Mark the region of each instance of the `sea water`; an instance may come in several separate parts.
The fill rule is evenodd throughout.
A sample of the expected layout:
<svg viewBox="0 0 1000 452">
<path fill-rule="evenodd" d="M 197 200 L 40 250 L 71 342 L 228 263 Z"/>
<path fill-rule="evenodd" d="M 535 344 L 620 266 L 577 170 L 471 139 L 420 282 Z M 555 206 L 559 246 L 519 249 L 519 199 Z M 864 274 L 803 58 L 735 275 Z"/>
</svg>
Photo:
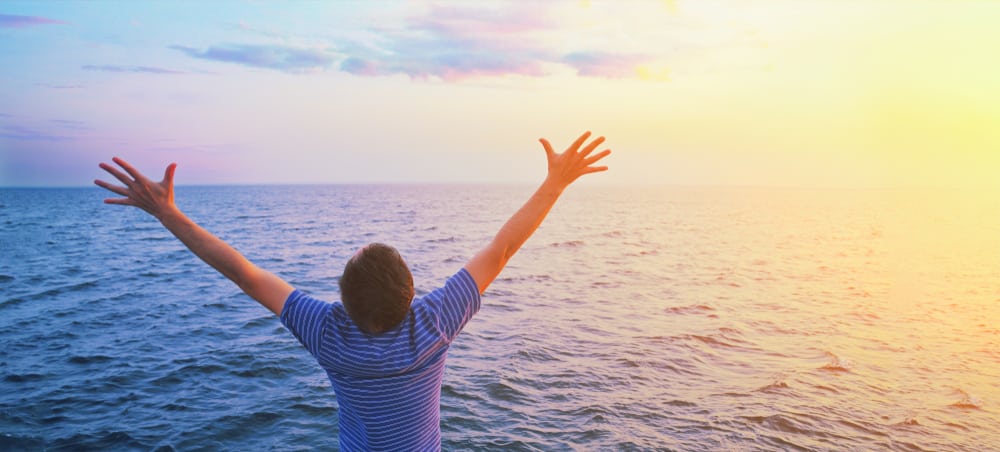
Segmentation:
<svg viewBox="0 0 1000 452">
<path fill-rule="evenodd" d="M 485 295 L 481 310 L 451 347 L 442 389 L 443 448 L 453 450 L 998 450 L 1000 433 L 1000 197 L 971 191 L 817 190 L 725 188 L 616 188 L 573 186 Z M 102 204 L 103 190 L 82 189 L 0 189 L 0 450 L 327 450 L 337 448 L 337 401 L 323 371 L 274 316 L 192 255 L 151 217 L 137 209 Z M 531 193 L 531 186 L 306 186 L 178 187 L 177 203 L 190 217 L 299 289 L 328 300 L 338 299 L 337 279 L 346 260 L 363 244 L 378 241 L 396 246 L 411 265 L 419 295 L 436 288 L 483 246 Z"/>
</svg>

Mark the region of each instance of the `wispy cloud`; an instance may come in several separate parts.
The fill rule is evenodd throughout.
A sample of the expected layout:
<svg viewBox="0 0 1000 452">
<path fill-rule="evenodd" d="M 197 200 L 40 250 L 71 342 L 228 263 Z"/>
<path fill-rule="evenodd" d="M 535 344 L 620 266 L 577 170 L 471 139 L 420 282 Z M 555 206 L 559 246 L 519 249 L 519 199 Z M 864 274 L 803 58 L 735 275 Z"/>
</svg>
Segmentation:
<svg viewBox="0 0 1000 452">
<path fill-rule="evenodd" d="M 0 126 L 0 138 L 27 141 L 65 141 L 70 139 L 70 137 L 43 132 L 36 130 L 16 125 Z"/>
<path fill-rule="evenodd" d="M 284 45 L 223 45 L 209 47 L 203 50 L 179 45 L 174 45 L 169 48 L 182 52 L 191 57 L 209 60 L 239 64 L 247 66 L 272 69 L 288 72 L 306 72 L 324 69 L 338 59 L 338 55 L 323 49 L 295 47 Z"/>
<path fill-rule="evenodd" d="M 68 22 L 37 16 L 24 16 L 18 15 L 0 14 L 0 28 L 23 28 L 42 25 L 55 25 L 68 24 Z"/>
<path fill-rule="evenodd" d="M 320 45 L 292 45 L 290 37 L 272 31 L 264 32 L 243 22 L 238 25 L 240 29 L 282 41 L 274 44 L 232 44 L 211 45 L 203 48 L 175 45 L 168 47 L 193 58 L 296 73 L 336 70 L 360 76 L 382 76 L 402 74 L 415 79 L 439 79 L 451 82 L 472 78 L 514 75 L 532 77 L 545 76 L 555 72 L 575 72 L 579 77 L 636 78 L 647 80 L 666 80 L 663 66 L 656 56 L 634 48 L 622 48 L 602 37 L 602 33 L 621 38 L 621 27 L 597 23 L 586 11 L 569 10 L 573 18 L 562 17 L 567 10 L 531 3 L 512 2 L 496 4 L 463 4 L 431 5 L 409 15 L 360 30 L 348 30 Z"/>
<path fill-rule="evenodd" d="M 559 24 L 547 15 L 545 10 L 535 5 L 519 5 L 515 4 L 510 8 L 498 8 L 442 6 L 432 6 L 426 14 L 411 16 L 408 25 L 415 30 L 425 30 L 447 35 L 459 35 L 463 36 L 520 33 L 554 28 Z"/>
<path fill-rule="evenodd" d="M 455 81 L 473 77 L 513 75 L 542 76 L 559 67 L 573 68 L 578 76 L 613 78 L 637 77 L 638 67 L 651 61 L 652 57 L 636 53 L 617 52 L 594 47 L 595 39 L 576 39 L 581 31 L 565 25 L 551 16 L 546 8 L 533 4 L 512 3 L 502 7 L 464 6 L 432 6 L 422 14 L 408 17 L 401 29 L 373 28 L 369 30 L 374 37 L 364 42 L 356 40 L 337 43 L 347 57 L 340 63 L 341 71 L 366 76 L 404 74 L 414 78 L 438 77 L 446 81 Z"/>
<path fill-rule="evenodd" d="M 537 76 L 544 75 L 542 60 L 537 55 L 490 51 L 475 43 L 463 42 L 454 42 L 446 43 L 435 39 L 425 40 L 412 39 L 395 47 L 395 53 L 388 55 L 381 55 L 370 52 L 360 52 L 343 60 L 340 66 L 340 70 L 357 75 L 381 75 L 404 74 L 416 79 L 424 79 L 434 76 L 449 81 L 455 81 L 469 77 L 514 74 Z"/>
<path fill-rule="evenodd" d="M 66 90 L 81 89 L 85 87 L 85 86 L 81 84 L 64 84 L 42 83 L 40 82 L 35 84 L 37 86 L 50 89 Z"/>
<path fill-rule="evenodd" d="M 93 128 L 81 121 L 76 120 L 56 119 L 50 119 L 49 122 L 61 128 L 73 130 L 92 130 Z"/>
<path fill-rule="evenodd" d="M 175 75 L 186 74 L 186 72 L 156 67 L 144 66 L 132 66 L 110 65 L 83 65 L 81 69 L 93 71 L 125 73 L 145 73 L 156 74 Z"/>
<path fill-rule="evenodd" d="M 433 7 L 425 14 L 408 17 L 406 27 L 399 29 L 371 29 L 376 38 L 368 42 L 346 41 L 339 46 L 348 55 L 340 64 L 340 70 L 357 75 L 381 75 L 404 74 L 414 78 L 438 77 L 448 81 L 453 81 L 471 77 L 512 74 L 535 76 L 545 75 L 544 63 L 556 59 L 558 55 L 532 41 L 528 35 L 533 31 L 542 30 L 553 25 L 546 15 L 539 11 L 528 12 L 522 9 L 496 9 L 461 7 Z"/>
<path fill-rule="evenodd" d="M 633 77 L 637 75 L 637 67 L 648 61 L 649 57 L 638 55 L 626 55 L 595 51 L 587 51 L 585 52 L 574 52 L 564 56 L 562 61 L 576 70 L 578 75 L 611 78 Z"/>
<path fill-rule="evenodd" d="M 241 20 L 231 27 L 251 34 L 272 38 L 287 39 L 287 34 L 251 25 L 245 21 Z"/>
</svg>

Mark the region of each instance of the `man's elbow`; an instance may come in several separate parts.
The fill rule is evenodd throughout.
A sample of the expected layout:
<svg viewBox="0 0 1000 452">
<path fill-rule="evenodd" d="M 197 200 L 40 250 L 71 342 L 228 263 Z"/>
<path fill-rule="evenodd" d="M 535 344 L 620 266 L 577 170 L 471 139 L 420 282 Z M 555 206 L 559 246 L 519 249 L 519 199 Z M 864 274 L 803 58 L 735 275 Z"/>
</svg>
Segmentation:
<svg viewBox="0 0 1000 452">
<path fill-rule="evenodd" d="M 502 250 L 498 254 L 498 267 L 501 269 L 506 266 L 506 265 L 511 258 L 516 253 L 517 249 L 509 246 L 504 246 Z"/>
</svg>

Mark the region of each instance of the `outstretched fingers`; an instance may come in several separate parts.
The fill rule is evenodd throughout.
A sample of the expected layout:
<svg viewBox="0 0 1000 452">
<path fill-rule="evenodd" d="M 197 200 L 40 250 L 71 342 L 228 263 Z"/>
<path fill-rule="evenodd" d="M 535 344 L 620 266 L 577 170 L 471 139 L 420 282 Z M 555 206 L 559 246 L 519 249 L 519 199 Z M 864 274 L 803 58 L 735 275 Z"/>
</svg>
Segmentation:
<svg viewBox="0 0 1000 452">
<path fill-rule="evenodd" d="M 136 182 L 130 178 L 116 168 L 103 162 L 99 164 L 99 167 L 109 173 L 123 183 L 126 187 L 130 187 Z"/>
<path fill-rule="evenodd" d="M 129 189 L 115 185 L 109 183 L 99 179 L 94 181 L 95 185 L 99 186 L 116 194 L 123 196 L 125 198 L 107 198 L 102 201 L 106 204 L 112 204 L 132 206 L 137 206 L 131 199 Z"/>
<path fill-rule="evenodd" d="M 145 179 L 146 179 L 144 175 L 124 160 L 118 157 L 114 157 L 112 160 L 126 171 L 130 175 L 131 175 L 137 183 Z"/>
<path fill-rule="evenodd" d="M 580 176 L 596 172 L 606 171 L 609 167 L 605 166 L 592 166 L 593 164 L 607 156 L 611 153 L 611 149 L 605 149 L 599 153 L 588 157 L 582 160 L 582 167 L 580 171 Z"/>
<path fill-rule="evenodd" d="M 111 160 L 129 174 L 124 173 L 111 165 L 102 162 L 99 166 L 124 184 L 124 187 L 112 184 L 99 179 L 94 180 L 94 184 L 122 197 L 120 198 L 108 198 L 103 201 L 107 204 L 125 205 L 137 207 L 157 217 L 163 212 L 173 207 L 173 181 L 177 163 L 172 163 L 165 168 L 163 180 L 159 182 L 153 182 L 123 159 L 116 157 Z"/>
<path fill-rule="evenodd" d="M 589 166 L 598 161 L 604 158 L 609 155 L 610 155 L 611 151 L 610 149 L 605 149 L 599 153 L 585 158 L 583 161 L 585 166 Z"/>
<path fill-rule="evenodd" d="M 140 207 L 134 202 L 128 198 L 108 198 L 104 199 L 104 204 L 111 204 Z"/>
<path fill-rule="evenodd" d="M 592 152 L 601 144 L 605 141 L 605 137 L 601 136 L 591 142 L 582 150 L 581 150 L 579 154 L 581 158 L 585 158 Z"/>
<path fill-rule="evenodd" d="M 128 189 L 114 185 L 106 182 L 102 180 L 95 180 L 94 183 L 99 186 L 110 191 L 122 196 L 128 196 Z"/>
<path fill-rule="evenodd" d="M 591 131 L 586 131 L 575 141 L 567 151 L 574 151 L 578 150 L 583 143 L 588 139 L 591 134 Z"/>
</svg>

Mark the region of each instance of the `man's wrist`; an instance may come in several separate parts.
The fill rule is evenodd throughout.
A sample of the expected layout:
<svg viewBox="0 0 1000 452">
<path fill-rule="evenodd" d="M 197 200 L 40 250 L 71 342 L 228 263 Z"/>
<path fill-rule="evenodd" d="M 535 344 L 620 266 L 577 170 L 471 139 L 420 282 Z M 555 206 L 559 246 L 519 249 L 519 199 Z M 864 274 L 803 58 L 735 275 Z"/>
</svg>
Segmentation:
<svg viewBox="0 0 1000 452">
<path fill-rule="evenodd" d="M 539 189 L 540 192 L 549 193 L 559 196 L 565 189 L 567 185 L 560 182 L 550 177 L 546 177 L 546 178 L 542 183 Z"/>
<path fill-rule="evenodd" d="M 184 214 L 176 207 L 177 206 L 172 204 L 158 212 L 154 215 L 162 224 L 166 225 L 169 223 L 173 223 L 180 219 L 184 218 Z"/>
</svg>

